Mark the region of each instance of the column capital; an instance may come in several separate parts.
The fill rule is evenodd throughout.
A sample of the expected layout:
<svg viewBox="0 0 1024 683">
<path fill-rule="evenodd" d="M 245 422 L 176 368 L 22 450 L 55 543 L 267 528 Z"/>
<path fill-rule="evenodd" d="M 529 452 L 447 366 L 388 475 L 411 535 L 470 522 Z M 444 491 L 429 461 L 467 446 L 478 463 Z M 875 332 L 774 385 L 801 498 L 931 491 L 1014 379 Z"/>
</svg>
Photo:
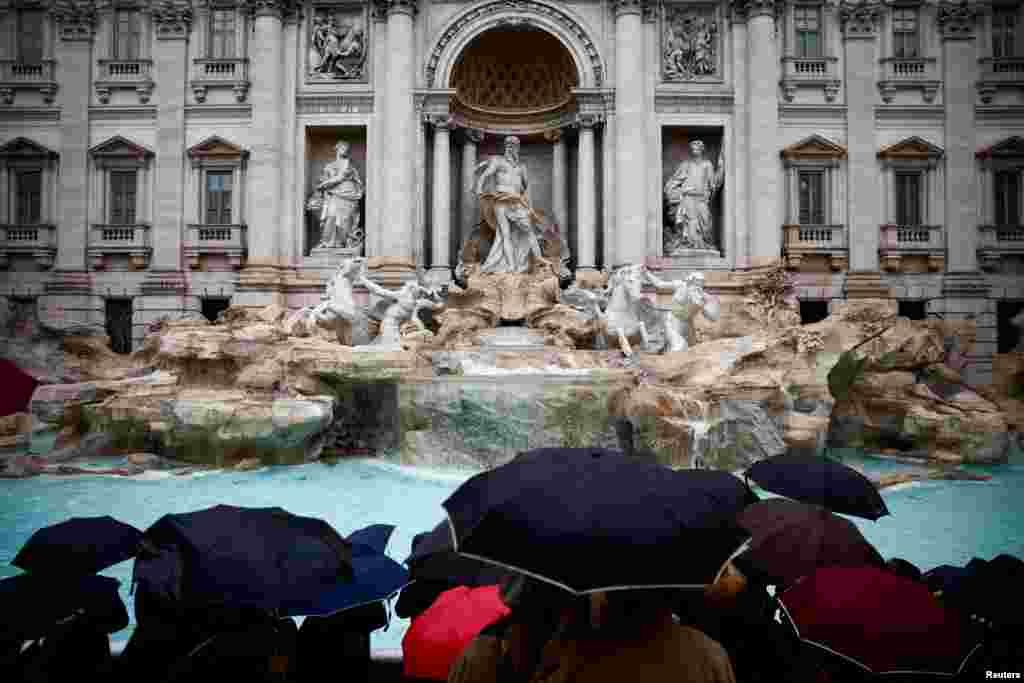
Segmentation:
<svg viewBox="0 0 1024 683">
<path fill-rule="evenodd" d="M 562 141 L 563 137 L 561 129 L 556 128 L 551 130 L 545 131 L 543 134 L 544 139 L 552 144 L 556 144 Z"/>
<path fill-rule="evenodd" d="M 731 0 L 728 7 L 728 14 L 732 24 L 745 23 L 747 19 L 746 0 Z"/>
<path fill-rule="evenodd" d="M 485 136 L 484 132 L 478 129 L 470 128 L 463 128 L 463 134 L 465 142 L 470 142 L 478 146 L 483 140 Z"/>
<path fill-rule="evenodd" d="M 396 14 L 406 14 L 414 18 L 418 11 L 418 0 L 379 0 L 380 4 L 384 6 L 386 15 L 389 17 Z"/>
<path fill-rule="evenodd" d="M 573 125 L 581 130 L 591 130 L 602 123 L 605 118 L 604 114 L 596 113 L 583 113 L 577 115 L 576 119 Z"/>
<path fill-rule="evenodd" d="M 268 16 L 283 19 L 285 13 L 289 8 L 290 2 L 287 0 L 248 0 L 248 4 L 254 17 L 259 17 Z"/>
<path fill-rule="evenodd" d="M 875 37 L 879 19 L 882 15 L 883 9 L 882 3 L 877 0 L 842 0 L 840 7 L 840 16 L 844 31 L 844 39 L 869 39 Z"/>
<path fill-rule="evenodd" d="M 437 130 L 449 131 L 455 127 L 455 123 L 452 117 L 447 114 L 425 113 L 423 116 L 423 121 Z"/>
<path fill-rule="evenodd" d="M 632 14 L 642 16 L 644 3 L 644 0 L 611 0 L 616 18 Z"/>
<path fill-rule="evenodd" d="M 65 42 L 89 42 L 93 39 L 96 21 L 96 5 L 88 0 L 55 0 L 50 9 L 51 15 L 57 24 L 61 40 Z"/>
<path fill-rule="evenodd" d="M 975 38 L 975 31 L 976 21 L 982 10 L 980 3 L 961 0 L 956 2 L 947 1 L 939 3 L 937 11 L 937 20 L 942 40 L 970 40 Z"/>
<path fill-rule="evenodd" d="M 746 14 L 749 19 L 753 19 L 762 16 L 766 16 L 775 19 L 777 8 L 777 4 L 776 0 L 747 0 L 744 4 Z"/>
<path fill-rule="evenodd" d="M 187 39 L 189 34 L 193 15 L 191 3 L 186 0 L 160 0 L 154 2 L 151 9 L 156 32 L 157 40 L 176 40 Z"/>
</svg>

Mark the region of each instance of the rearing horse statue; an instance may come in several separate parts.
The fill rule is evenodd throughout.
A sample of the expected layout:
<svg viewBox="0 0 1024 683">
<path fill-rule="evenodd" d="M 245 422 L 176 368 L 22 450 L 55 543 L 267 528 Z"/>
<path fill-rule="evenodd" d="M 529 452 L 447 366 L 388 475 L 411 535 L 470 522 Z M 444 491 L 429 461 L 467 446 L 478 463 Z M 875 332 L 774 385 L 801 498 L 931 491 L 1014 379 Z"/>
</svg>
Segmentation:
<svg viewBox="0 0 1024 683">
<path fill-rule="evenodd" d="M 642 297 L 642 290 L 647 278 L 646 266 L 641 265 L 622 266 L 612 274 L 604 290 L 594 291 L 572 287 L 563 293 L 563 299 L 572 305 L 581 305 L 585 308 L 590 308 L 597 322 L 599 334 L 616 337 L 624 354 L 631 358 L 634 354 L 629 338 L 640 336 L 644 350 L 651 350 L 650 330 L 660 324 L 657 313 L 651 304 Z"/>
</svg>

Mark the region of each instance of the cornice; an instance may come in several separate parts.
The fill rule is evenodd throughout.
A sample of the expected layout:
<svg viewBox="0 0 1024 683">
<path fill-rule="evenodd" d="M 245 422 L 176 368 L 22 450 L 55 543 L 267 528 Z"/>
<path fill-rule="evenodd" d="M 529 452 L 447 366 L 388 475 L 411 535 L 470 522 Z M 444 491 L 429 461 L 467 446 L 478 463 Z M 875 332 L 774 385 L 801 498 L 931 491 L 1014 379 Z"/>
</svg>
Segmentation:
<svg viewBox="0 0 1024 683">
<path fill-rule="evenodd" d="M 845 124 L 847 119 L 847 107 L 843 105 L 813 104 L 780 104 L 778 108 L 779 125 L 785 125 L 790 122 L 804 125 L 809 122 L 836 123 Z"/>
<path fill-rule="evenodd" d="M 296 113 L 302 115 L 325 114 L 372 114 L 374 110 L 374 93 L 370 91 L 361 91 L 357 92 L 324 94 L 307 94 L 299 95 L 296 99 Z"/>
<path fill-rule="evenodd" d="M 89 119 L 94 121 L 151 120 L 156 120 L 157 112 L 156 105 L 151 106 L 91 106 L 89 109 Z"/>
<path fill-rule="evenodd" d="M 877 124 L 910 123 L 916 124 L 927 123 L 941 123 L 945 121 L 945 109 L 943 105 L 922 105 L 918 106 L 898 105 L 876 105 L 875 110 L 875 120 Z"/>
<path fill-rule="evenodd" d="M 944 1 L 939 4 L 936 17 L 942 40 L 969 40 L 975 37 L 976 20 L 983 10 L 983 4 L 974 0 L 962 0 L 958 2 Z"/>
<path fill-rule="evenodd" d="M 199 104 L 185 105 L 185 119 L 189 121 L 205 119 L 222 120 L 226 119 L 237 120 L 249 120 L 251 117 L 251 105 L 245 104 L 227 104 L 221 105 Z"/>
<path fill-rule="evenodd" d="M 11 122 L 15 123 L 32 122 L 60 122 L 60 110 L 56 108 L 8 107 L 2 107 L 0 110 L 0 122 Z"/>
</svg>

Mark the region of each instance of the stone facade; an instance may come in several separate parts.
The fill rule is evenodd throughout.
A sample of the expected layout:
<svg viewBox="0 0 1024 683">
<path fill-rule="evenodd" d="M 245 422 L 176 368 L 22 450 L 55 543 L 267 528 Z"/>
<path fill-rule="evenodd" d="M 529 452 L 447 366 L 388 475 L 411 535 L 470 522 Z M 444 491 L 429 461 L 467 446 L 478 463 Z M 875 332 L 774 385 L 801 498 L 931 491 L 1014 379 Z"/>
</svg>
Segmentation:
<svg viewBox="0 0 1024 683">
<path fill-rule="evenodd" d="M 365 0 L 141 0 L 124 5 L 103 0 L 1 0 L 0 10 L 0 297 L 34 301 L 40 317 L 103 325 L 107 298 L 132 299 L 134 343 L 139 346 L 147 323 L 163 315 L 200 311 L 203 298 L 228 298 L 242 306 L 315 304 L 335 262 L 313 257 L 305 207 L 321 139 L 352 139 L 366 185 L 363 214 L 370 277 L 388 288 L 413 278 L 421 266 L 438 282 L 450 281 L 459 247 L 478 219 L 467 184 L 477 160 L 496 151 L 505 133 L 519 136 L 543 209 L 567 232 L 576 275 L 642 260 L 676 279 L 691 271 L 743 271 L 782 257 L 799 275 L 799 297 L 826 301 L 879 296 L 928 302 L 928 313 L 978 323 L 971 380 L 987 383 L 996 346 L 996 301 L 1024 298 L 1021 170 L 1024 166 L 1024 58 L 1007 53 L 1002 4 L 924 0 L 909 9 L 870 0 L 824 0 L 814 3 L 767 0 L 579 0 Z M 721 252 L 663 256 L 665 168 L 696 138 L 715 141 L 707 156 L 724 158 L 724 187 L 714 215 Z M 487 40 L 525 45 L 493 63 L 462 59 Z M 804 174 L 822 173 L 817 199 L 803 199 Z M 915 211 L 899 205 L 910 175 L 918 199 Z M 230 188 L 214 204 L 207 190 L 218 182 Z M 546 57 L 530 62 L 531 44 Z M 1017 189 L 1008 210 L 1006 188 Z"/>
</svg>

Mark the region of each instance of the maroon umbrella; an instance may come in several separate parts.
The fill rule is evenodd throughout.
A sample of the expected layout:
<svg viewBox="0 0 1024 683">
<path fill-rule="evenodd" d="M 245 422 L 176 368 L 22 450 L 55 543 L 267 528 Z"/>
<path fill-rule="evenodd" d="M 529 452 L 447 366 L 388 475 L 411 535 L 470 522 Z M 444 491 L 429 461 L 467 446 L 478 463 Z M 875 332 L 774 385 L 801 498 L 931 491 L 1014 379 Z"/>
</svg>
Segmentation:
<svg viewBox="0 0 1024 683">
<path fill-rule="evenodd" d="M 745 508 L 737 518 L 740 525 L 751 533 L 750 548 L 742 554 L 742 561 L 780 585 L 789 585 L 820 567 L 835 566 L 853 567 L 866 566 L 883 567 L 884 560 L 853 523 L 821 507 L 780 498 L 759 501 Z"/>
<path fill-rule="evenodd" d="M 979 633 L 969 629 L 955 613 L 942 607 L 924 584 L 875 568 L 832 568 L 821 568 L 781 594 L 779 602 L 801 641 L 854 664 L 873 675 L 898 674 L 952 676 L 960 672 L 968 659 L 980 645 Z"/>
<path fill-rule="evenodd" d="M 0 394 L 0 417 L 21 412 L 27 412 L 30 401 L 35 389 L 40 384 L 37 380 L 10 361 L 5 359 L 0 359 L 0 386 L 4 387 Z"/>
</svg>

